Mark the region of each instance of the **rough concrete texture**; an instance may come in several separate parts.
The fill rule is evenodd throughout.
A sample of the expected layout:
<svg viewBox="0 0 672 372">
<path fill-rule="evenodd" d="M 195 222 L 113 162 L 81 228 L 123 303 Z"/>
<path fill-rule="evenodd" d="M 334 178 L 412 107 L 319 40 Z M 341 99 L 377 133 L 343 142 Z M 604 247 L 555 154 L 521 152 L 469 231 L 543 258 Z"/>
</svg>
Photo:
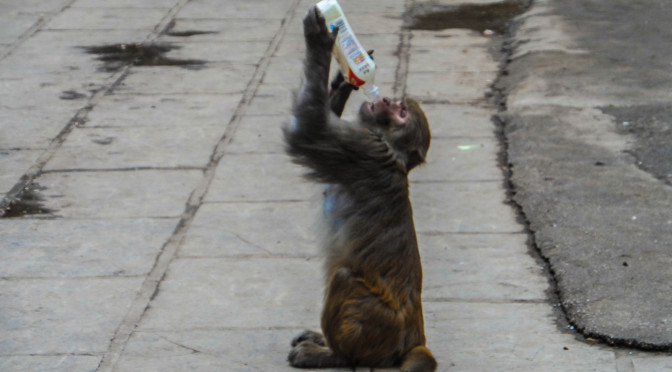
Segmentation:
<svg viewBox="0 0 672 372">
<path fill-rule="evenodd" d="M 0 371 L 292 371 L 286 360 L 291 338 L 305 328 L 318 329 L 322 294 L 322 261 L 317 245 L 322 188 L 300 179 L 303 170 L 292 164 L 283 152 L 279 127 L 289 119 L 291 92 L 299 86 L 304 48 L 300 21 L 312 0 L 122 0 L 15 1 L 0 2 L 0 192 L 2 209 L 19 217 L 0 218 Z M 639 372 L 670 369 L 672 356 L 606 346 L 573 332 L 552 297 L 544 262 L 530 256 L 529 237 L 508 199 L 492 117 L 497 111 L 488 91 L 500 72 L 491 52 L 503 38 L 468 29 L 407 30 L 402 15 L 423 1 L 399 0 L 372 1 L 340 0 L 363 45 L 375 49 L 380 88 L 388 95 L 411 94 L 421 99 L 435 135 L 427 164 L 412 173 L 411 192 L 424 270 L 424 314 L 429 346 L 439 360 L 439 371 L 580 371 Z M 630 168 L 621 136 L 598 131 L 610 118 L 594 107 L 573 109 L 577 118 L 601 118 L 591 130 L 581 130 L 592 143 L 607 145 L 584 168 L 609 175 L 611 163 Z M 172 45 L 154 65 L 131 58 L 111 66 L 83 47 Z M 526 37 L 538 37 L 537 45 L 557 46 L 570 39 L 559 27 L 545 30 L 530 29 Z M 637 226 L 665 210 L 656 206 L 628 212 L 621 224 Z M 646 262 L 636 256 L 601 260 L 621 271 L 635 269 Z M 344 116 L 352 117 L 363 96 L 354 94 Z M 196 65 L 168 65 L 164 59 L 205 61 Z M 627 181 L 649 183 L 642 173 L 633 173 Z M 549 92 L 542 89 L 526 96 L 528 100 L 543 98 Z M 665 271 L 664 256 L 646 261 Z M 517 79 L 520 88 L 547 81 Z M 600 219 L 594 207 L 582 219 Z M 431 3 L 456 6 L 459 1 L 441 0 Z M 549 133 L 563 128 L 541 127 Z M 526 153 L 512 148 L 514 157 Z"/>
<path fill-rule="evenodd" d="M 665 182 L 669 175 L 669 143 L 659 147 L 669 136 L 668 104 L 671 97 L 669 67 L 669 37 L 670 3 L 652 1 L 603 3 L 595 1 L 566 2 L 550 0 L 535 1 L 529 12 L 519 18 L 519 25 L 513 39 L 511 61 L 505 67 L 508 73 L 497 84 L 504 92 L 507 110 L 502 114 L 515 200 L 528 220 L 536 245 L 550 265 L 557 282 L 560 300 L 570 322 L 585 335 L 621 345 L 634 345 L 651 349 L 669 349 L 672 345 L 672 296 L 672 260 L 670 254 L 672 235 L 672 189 Z"/>
</svg>

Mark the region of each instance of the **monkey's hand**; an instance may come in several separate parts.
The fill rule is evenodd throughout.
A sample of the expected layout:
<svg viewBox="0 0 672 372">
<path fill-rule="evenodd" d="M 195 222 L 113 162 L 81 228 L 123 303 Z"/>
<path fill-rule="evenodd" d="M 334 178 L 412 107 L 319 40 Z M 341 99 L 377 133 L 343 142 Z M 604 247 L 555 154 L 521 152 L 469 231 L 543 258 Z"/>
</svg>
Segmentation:
<svg viewBox="0 0 672 372">
<path fill-rule="evenodd" d="M 327 27 L 324 17 L 316 5 L 309 9 L 303 20 L 304 28 L 304 34 L 306 45 L 308 51 L 325 52 L 325 51 L 331 54 L 338 30 L 337 26 L 330 32 Z"/>
<path fill-rule="evenodd" d="M 340 69 L 330 84 L 330 89 L 329 98 L 331 110 L 338 116 L 340 117 L 352 91 L 360 89 L 357 86 L 353 85 L 346 81 Z M 368 51 L 369 56 L 373 59 L 373 49 Z"/>
<path fill-rule="evenodd" d="M 344 88 L 344 86 L 349 86 L 351 90 L 357 90 L 360 88 L 358 87 L 353 85 L 346 81 L 341 71 L 339 70 L 334 78 L 330 84 L 330 86 L 332 93 L 340 89 Z M 366 52 L 373 60 L 373 56 L 374 50 L 370 50 Z"/>
</svg>

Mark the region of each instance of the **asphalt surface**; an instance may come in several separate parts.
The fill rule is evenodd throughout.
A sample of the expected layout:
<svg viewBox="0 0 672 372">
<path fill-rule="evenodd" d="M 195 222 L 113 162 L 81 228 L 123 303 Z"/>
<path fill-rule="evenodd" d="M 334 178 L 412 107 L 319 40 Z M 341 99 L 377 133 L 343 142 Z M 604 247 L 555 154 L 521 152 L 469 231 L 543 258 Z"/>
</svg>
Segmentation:
<svg viewBox="0 0 672 372">
<path fill-rule="evenodd" d="M 556 282 L 560 301 L 569 321 L 587 337 L 597 338 L 613 344 L 667 350 L 672 346 L 672 230 L 672 189 L 670 185 L 672 139 L 670 101 L 672 97 L 671 48 L 672 3 L 663 1 L 551 1 L 535 1 L 530 11 L 521 17 L 510 41 L 511 57 L 498 83 L 506 109 L 502 112 L 503 132 L 507 142 L 513 194 L 529 224 L 537 248 L 548 262 Z"/>
</svg>

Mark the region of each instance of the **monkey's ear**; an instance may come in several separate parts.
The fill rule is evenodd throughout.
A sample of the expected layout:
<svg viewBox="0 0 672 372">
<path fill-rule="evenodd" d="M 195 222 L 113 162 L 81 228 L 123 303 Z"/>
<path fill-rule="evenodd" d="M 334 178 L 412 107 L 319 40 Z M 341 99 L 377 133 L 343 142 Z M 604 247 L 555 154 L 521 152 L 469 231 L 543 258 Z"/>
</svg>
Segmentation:
<svg viewBox="0 0 672 372">
<path fill-rule="evenodd" d="M 426 152 L 420 149 L 412 149 L 408 154 L 408 161 L 406 166 L 407 170 L 408 171 L 409 171 L 415 167 L 425 162 Z"/>
</svg>

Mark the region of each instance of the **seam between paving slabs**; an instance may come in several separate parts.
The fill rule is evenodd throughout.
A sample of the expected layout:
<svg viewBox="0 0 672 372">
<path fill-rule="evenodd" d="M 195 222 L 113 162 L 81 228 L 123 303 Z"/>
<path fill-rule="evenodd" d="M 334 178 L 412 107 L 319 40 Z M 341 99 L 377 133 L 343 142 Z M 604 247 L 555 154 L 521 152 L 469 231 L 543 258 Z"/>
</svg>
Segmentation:
<svg viewBox="0 0 672 372">
<path fill-rule="evenodd" d="M 174 232 L 162 248 L 151 271 L 143 283 L 139 292 L 111 341 L 108 350 L 103 357 L 97 371 L 112 371 L 119 359 L 132 333 L 147 309 L 151 301 L 159 292 L 159 286 L 183 239 L 192 222 L 213 179 L 218 163 L 224 155 L 226 148 L 240 125 L 243 116 L 250 104 L 261 83 L 265 73 L 270 63 L 270 59 L 277 49 L 286 32 L 301 0 L 295 0 L 286 13 L 280 28 L 276 33 L 264 55 L 257 67 L 244 92 L 241 100 L 226 128 L 225 133 L 215 147 L 209 162 L 205 169 L 203 177 L 188 199 L 185 210 Z M 172 12 L 172 18 L 178 12 Z"/>
<path fill-rule="evenodd" d="M 393 87 L 393 95 L 396 97 L 401 97 L 405 96 L 407 87 L 407 79 L 410 55 L 410 50 L 412 35 L 411 30 L 407 28 L 402 24 L 402 28 L 400 34 L 400 41 L 397 50 L 398 64 L 395 73 L 395 83 Z M 414 0 L 405 0 L 404 10 L 407 14 L 414 4 Z"/>
</svg>

